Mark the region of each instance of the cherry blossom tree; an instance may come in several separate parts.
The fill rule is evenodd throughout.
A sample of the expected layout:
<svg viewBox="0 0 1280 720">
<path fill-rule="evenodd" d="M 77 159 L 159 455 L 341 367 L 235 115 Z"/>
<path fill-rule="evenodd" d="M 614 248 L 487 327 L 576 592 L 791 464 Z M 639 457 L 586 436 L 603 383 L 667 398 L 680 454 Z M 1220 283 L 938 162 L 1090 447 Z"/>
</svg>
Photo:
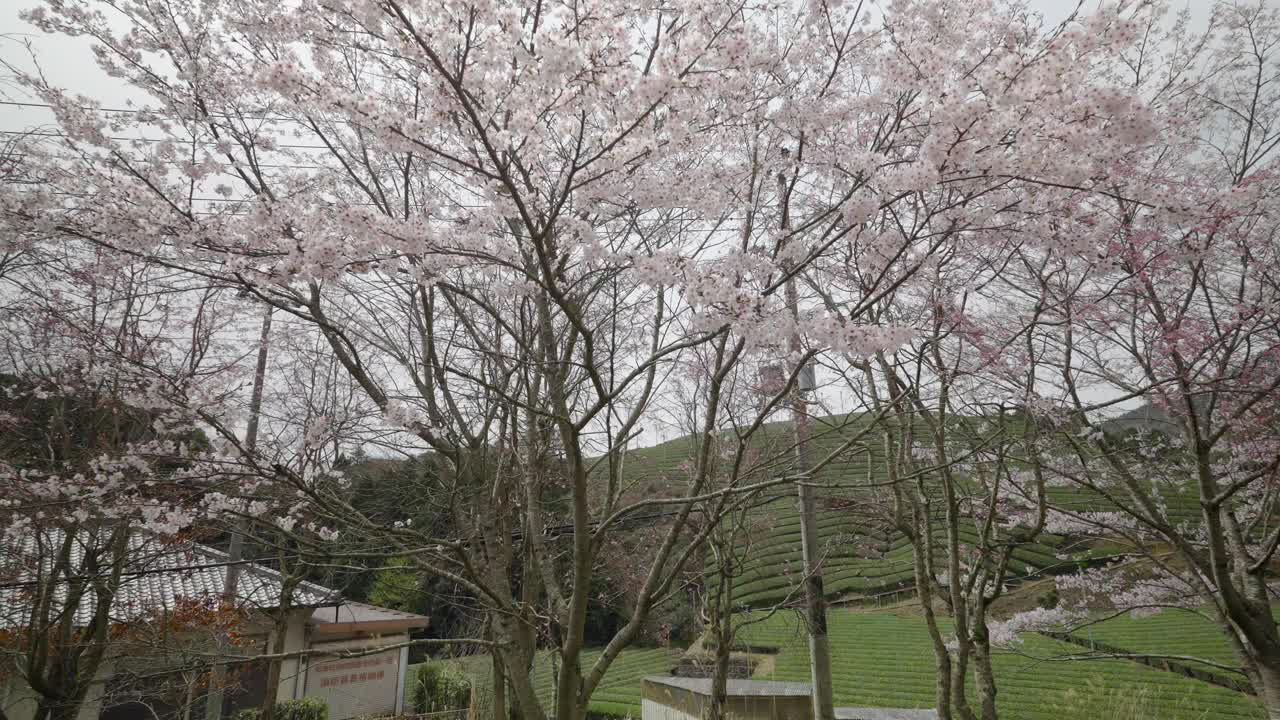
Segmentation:
<svg viewBox="0 0 1280 720">
<path fill-rule="evenodd" d="M 1271 579 L 1280 536 L 1275 527 L 1276 482 L 1280 458 L 1275 415 L 1280 388 L 1280 283 L 1277 276 L 1275 153 L 1280 14 L 1260 3 L 1219 3 L 1209 32 L 1191 33 L 1186 15 L 1153 21 L 1143 33 L 1149 40 L 1130 51 L 1113 75 L 1149 100 L 1160 129 L 1160 142 L 1130 155 L 1130 172 L 1115 178 L 1111 202 L 1091 204 L 1052 230 L 1076 235 L 1100 250 L 1094 257 L 1025 262 L 1010 277 L 1045 309 L 1045 347 L 1052 347 L 1054 372 L 1043 378 L 1046 402 L 1056 401 L 1071 420 L 1057 435 L 1061 452 L 1040 464 L 1056 483 L 1081 489 L 1094 503 L 1055 506 L 1049 520 L 1055 528 L 1122 541 L 1140 559 L 1066 583 L 1082 609 L 1154 611 L 1166 606 L 1202 613 L 1221 627 L 1272 717 L 1280 717 L 1280 633 L 1273 618 Z M 1125 404 L 1143 403 L 1141 410 L 1116 417 Z M 1098 581 L 1113 583 L 1109 592 L 1099 592 Z"/>
<path fill-rule="evenodd" d="M 220 433 L 234 440 L 243 368 L 253 357 L 221 343 L 240 303 L 229 290 L 127 256 L 63 242 L 35 228 L 22 228 L 8 238 L 13 260 L 2 273 L 0 359 L 0 517 L 4 522 L 0 562 L 4 642 L 0 644 L 7 674 L 19 678 L 35 692 L 39 717 L 74 717 L 96 684 L 103 662 L 144 664 L 166 654 L 142 641 L 137 629 L 145 610 L 122 602 L 130 580 L 172 551 L 171 544 L 206 538 L 220 530 L 227 516 L 264 515 L 267 526 L 282 516 L 297 524 L 296 499 L 245 496 L 241 487 L 260 485 L 264 465 L 300 466 L 286 454 L 295 445 L 302 446 L 300 471 L 306 470 L 306 442 L 274 437 L 258 455 L 218 442 Z M 209 611 L 190 615 L 219 625 L 238 618 L 236 607 L 204 598 L 179 599 Z"/>
<path fill-rule="evenodd" d="M 1104 191 L 1112 160 L 1148 136 L 1150 115 L 1136 97 L 1098 77 L 1094 69 L 1137 38 L 1139 3 L 1105 8 L 1077 29 L 1046 33 L 1004 3 L 900 1 L 878 12 L 853 3 L 639 2 L 418 3 L 393 0 L 146 2 L 122 0 L 94 6 L 54 3 L 28 14 L 44 30 L 88 37 L 104 70 L 149 98 L 135 112 L 106 114 L 33 76 L 21 81 L 53 110 L 62 136 L 24 148 L 31 184 L 0 199 L 5 225 L 244 291 L 318 337 L 385 428 L 442 460 L 428 490 L 456 511 L 464 536 L 439 537 L 429 528 L 392 527 L 360 513 L 328 478 L 240 451 L 253 483 L 265 480 L 304 501 L 316 527 L 385 539 L 387 552 L 464 587 L 488 613 L 490 643 L 524 718 L 546 717 L 528 672 L 540 643 L 556 651 L 560 667 L 554 701 L 558 718 L 580 718 L 600 679 L 717 524 L 691 524 L 696 508 L 759 490 L 758 482 L 711 486 L 710 442 L 681 489 L 667 498 L 639 498 L 627 477 L 626 450 L 670 393 L 669 370 L 699 353 L 720 383 L 751 358 L 785 355 L 797 370 L 822 351 L 860 359 L 900 348 L 913 334 L 878 311 L 890 295 L 929 282 L 932 255 L 981 242 L 978 230 L 1022 221 L 1065 194 Z M 590 668 L 581 664 L 589 588 L 608 538 L 628 518 L 656 507 L 671 511 L 625 624 Z M 198 414 L 229 452 L 240 450 L 229 413 L 209 403 Z M 826 290 L 835 302 L 786 302 L 784 288 L 798 278 Z M 715 433 L 721 400 L 709 391 L 699 412 L 704 434 Z"/>
<path fill-rule="evenodd" d="M 155 376 L 143 370 L 177 360 L 190 370 L 203 366 L 200 323 L 182 323 L 183 338 L 196 341 L 185 347 L 165 339 L 160 307 L 168 300 L 165 283 L 142 268 L 111 268 L 102 274 L 104 257 L 44 256 L 40 262 L 30 262 L 33 249 L 26 249 L 27 258 L 4 277 L 8 298 L 20 298 L 1 307 L 3 372 L 0 376 L 0 519 L 5 527 L 0 542 L 0 654 L 7 674 L 21 678 L 35 693 L 38 718 L 75 718 L 105 659 L 118 653 L 119 619 L 134 611 L 118 600 L 126 572 L 146 565 L 158 548 L 195 522 L 203 477 L 190 469 L 208 443 L 197 429 L 168 411 L 155 389 Z"/>
<path fill-rule="evenodd" d="M 1003 399 L 993 380 L 998 374 L 983 371 L 982 362 L 971 362 L 977 351 L 950 320 L 938 323 L 916 351 L 903 350 L 865 366 L 868 405 L 886 416 L 877 422 L 880 447 L 865 447 L 885 477 L 860 488 L 856 480 L 846 492 L 861 500 L 845 501 L 871 522 L 906 537 L 913 551 L 913 584 L 931 637 L 937 675 L 936 700 L 940 718 L 996 718 L 998 683 L 992 663 L 992 650 L 1006 643 L 1001 623 L 992 618 L 992 608 L 1019 575 L 1014 552 L 1036 542 L 1047 521 L 1044 474 L 1025 470 L 1025 458 L 1038 452 L 1040 419 L 1027 409 L 1026 372 L 1007 385 Z M 975 677 L 978 707 L 972 707 L 968 696 Z M 951 616 L 950 629 L 943 627 L 939 614 Z M 927 374 L 930 382 L 916 382 Z"/>
<path fill-rule="evenodd" d="M 1095 251 L 1093 244 L 1064 241 L 1063 220 L 1113 193 L 1104 180 L 1128 171 L 1114 156 L 1094 155 L 1080 147 L 1082 127 L 1057 132 L 1071 148 L 1058 158 L 1062 179 L 1041 184 L 958 186 L 947 183 L 918 188 L 894 206 L 859 208 L 849 256 L 840 264 L 817 263 L 806 274 L 813 303 L 836 316 L 868 303 L 863 313 L 882 324 L 915 328 L 914 339 L 892 352 L 878 352 L 866 358 L 828 353 L 823 362 L 842 388 L 868 415 L 882 444 L 863 447 L 887 473 L 882 483 L 852 481 L 850 508 L 907 536 L 913 547 L 915 584 L 933 641 L 937 675 L 937 706 L 941 717 L 996 718 L 997 681 L 991 662 L 992 649 L 1006 638 L 1005 626 L 988 615 L 1012 578 L 1013 552 L 1043 531 L 1047 520 L 1046 479 L 1034 461 L 1045 445 L 1041 429 L 1059 423 L 1063 414 L 1039 396 L 1043 374 L 1056 367 L 1041 338 L 1046 319 L 1035 297 L 1011 313 L 1009 266 L 1032 256 L 1045 263 Z M 1020 41 L 1043 49 L 1047 63 L 1065 62 L 1088 83 L 1088 92 L 1068 115 L 1114 117 L 1107 109 L 1132 108 L 1132 114 L 1106 127 L 1119 147 L 1140 148 L 1152 138 L 1148 115 L 1137 96 L 1110 76 L 1106 60 L 1091 66 L 1080 52 L 1096 40 L 1114 51 L 1127 46 L 1156 9 L 1146 5 L 1135 15 L 1075 15 L 1041 35 L 1033 15 L 1012 13 L 1009 23 L 1027 29 Z M 960 131 L 939 162 L 943 173 L 967 165 L 966 132 Z M 964 45 L 966 28 L 959 23 L 955 36 L 930 36 L 940 46 Z M 941 89 L 944 95 L 982 102 L 968 87 Z M 943 631 L 934 601 L 954 620 L 952 632 Z M 979 707 L 969 705 L 971 674 L 975 676 Z M 911 28 L 894 34 L 906 42 Z"/>
<path fill-rule="evenodd" d="M 1036 462 L 1065 416 L 1039 397 L 1041 377 L 1057 368 L 1039 336 L 1046 317 L 1037 307 L 1011 313 L 1007 305 L 1006 268 L 1030 252 L 1052 257 L 1065 251 L 1056 246 L 1029 248 L 1046 218 L 1059 216 L 1092 193 L 1061 193 L 1035 199 L 1035 211 L 994 225 L 969 227 L 928 256 L 927 280 L 907 281 L 874 307 L 881 321 L 916 327 L 915 338 L 892 353 L 878 353 L 871 358 L 831 357 L 826 367 L 862 412 L 853 414 L 855 427 L 872 426 L 872 438 L 859 444 L 869 467 L 881 471 L 865 479 L 844 480 L 842 508 L 908 539 L 913 552 L 913 581 L 933 643 L 937 674 L 936 703 L 941 718 L 997 718 L 997 681 L 991 661 L 992 650 L 1004 640 L 1004 626 L 991 617 L 991 609 L 1017 577 L 1015 551 L 1035 542 L 1048 521 L 1047 478 Z M 919 237 L 953 232 L 948 219 L 934 225 L 938 210 L 957 200 L 944 193 L 919 197 L 914 233 Z M 894 244 L 913 242 L 892 217 L 880 216 L 868 223 Z M 815 284 L 814 292 L 828 308 L 840 307 L 839 295 Z M 970 689 L 977 687 L 978 707 L 970 706 Z M 952 628 L 946 630 L 938 615 L 950 615 Z M 861 278 L 851 272 L 844 282 L 857 283 Z"/>
</svg>

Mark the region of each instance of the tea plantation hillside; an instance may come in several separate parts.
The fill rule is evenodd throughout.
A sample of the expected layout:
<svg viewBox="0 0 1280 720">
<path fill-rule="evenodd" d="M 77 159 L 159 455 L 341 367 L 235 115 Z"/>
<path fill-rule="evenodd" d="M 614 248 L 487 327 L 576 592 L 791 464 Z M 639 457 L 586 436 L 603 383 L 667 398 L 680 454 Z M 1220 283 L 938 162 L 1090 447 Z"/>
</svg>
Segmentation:
<svg viewBox="0 0 1280 720">
<path fill-rule="evenodd" d="M 824 584 L 830 597 L 852 600 L 908 590 L 913 583 L 911 548 L 904 536 L 892 530 L 870 511 L 877 485 L 887 481 L 878 435 L 863 432 L 868 424 L 865 416 L 850 415 L 821 418 L 815 422 L 810 452 L 815 461 L 835 456 L 815 477 L 830 487 L 820 493 L 818 527 L 824 562 Z M 791 491 L 765 498 L 756 509 L 745 569 L 735 583 L 734 598 L 742 607 L 760 607 L 782 600 L 793 588 L 801 572 L 800 523 Z M 692 439 L 686 437 L 627 453 L 626 474 L 642 493 L 663 494 L 682 484 L 693 449 Z M 1060 536 L 1044 533 L 1034 542 L 1023 543 L 1015 549 L 1011 570 L 1014 576 L 1071 570 L 1084 560 L 1108 553 L 1106 548 L 1075 545 Z M 751 443 L 753 465 L 748 469 L 754 481 L 787 473 L 792 440 L 789 422 L 764 425 Z M 1049 487 L 1051 502 L 1078 510 L 1105 511 L 1113 509 L 1108 500 L 1076 487 Z M 1166 491 L 1170 515 L 1179 522 L 1198 518 L 1198 506 L 1193 495 Z M 962 528 L 962 536 L 975 537 L 975 528 Z"/>
<path fill-rule="evenodd" d="M 820 493 L 818 526 L 823 556 L 824 582 L 830 596 L 848 604 L 831 610 L 829 620 L 837 705 L 880 707 L 934 707 L 934 681 L 932 645 L 922 619 L 903 610 L 873 609 L 867 603 L 913 593 L 911 546 L 871 511 L 877 486 L 887 480 L 876 437 L 864 436 L 861 443 L 850 443 L 866 425 L 863 417 L 839 416 L 820 420 L 814 430 L 812 457 L 831 460 L 816 476 L 826 486 Z M 1018 648 L 996 652 L 995 664 L 1000 686 L 999 704 L 1003 716 L 1023 720 L 1159 719 L 1164 720 L 1254 720 L 1265 716 L 1258 700 L 1246 694 L 1125 659 L 1089 657 L 1085 648 L 1037 634 L 1025 634 Z M 801 574 L 799 519 L 791 489 L 759 498 L 754 507 L 745 570 L 735 579 L 734 596 L 740 609 L 771 606 L 791 594 Z M 1201 656 L 1214 663 L 1233 664 L 1230 647 L 1212 623 L 1191 612 L 1167 612 L 1151 618 L 1115 618 L 1091 627 L 1083 636 L 1137 653 Z M 593 697 L 590 710 L 595 715 L 639 717 L 642 677 L 669 673 L 680 661 L 680 649 L 632 648 L 620 656 Z M 798 617 L 789 610 L 760 618 L 741 632 L 738 643 L 771 651 L 755 672 L 758 679 L 808 681 L 808 647 Z M 690 438 L 679 439 L 626 453 L 624 473 L 630 490 L 643 496 L 667 496 L 683 488 L 693 447 Z M 1011 569 L 1014 578 L 1072 571 L 1115 550 L 1047 533 L 1015 547 Z M 785 422 L 766 425 L 751 445 L 748 474 L 752 482 L 789 472 L 790 428 Z M 1107 500 L 1072 487 L 1050 487 L 1053 502 L 1083 510 L 1110 511 Z M 486 656 L 447 661 L 474 680 L 482 700 L 489 694 L 490 670 Z M 550 699 L 556 671 L 552 656 L 543 652 L 534 664 L 539 696 Z M 1191 494 L 1165 493 L 1171 517 L 1194 522 L 1199 510 Z M 1036 588 L 1029 585 L 1021 595 L 1030 603 Z M 961 527 L 963 537 L 975 537 L 975 526 Z M 583 656 L 588 667 L 600 651 Z"/>
<path fill-rule="evenodd" d="M 877 529 L 867 530 L 869 524 L 851 509 L 824 509 L 819 512 L 818 527 L 823 556 L 824 584 L 830 596 L 850 599 L 875 597 L 911 587 L 914 579 L 911 547 L 905 536 Z M 763 519 L 753 530 L 752 546 L 742 573 L 735 581 L 735 599 L 741 606 L 760 607 L 780 600 L 790 592 L 802 571 L 799 516 L 792 497 L 779 497 L 758 510 Z M 1023 543 L 1015 549 L 1011 569 L 1015 576 L 1053 570 L 1065 565 L 1056 553 L 1064 551 L 1064 538 L 1045 534 L 1037 543 Z M 976 537 L 975 528 L 962 528 L 962 537 Z M 940 542 L 943 530 L 940 525 L 935 531 Z M 868 553 L 868 546 L 877 549 Z"/>
</svg>

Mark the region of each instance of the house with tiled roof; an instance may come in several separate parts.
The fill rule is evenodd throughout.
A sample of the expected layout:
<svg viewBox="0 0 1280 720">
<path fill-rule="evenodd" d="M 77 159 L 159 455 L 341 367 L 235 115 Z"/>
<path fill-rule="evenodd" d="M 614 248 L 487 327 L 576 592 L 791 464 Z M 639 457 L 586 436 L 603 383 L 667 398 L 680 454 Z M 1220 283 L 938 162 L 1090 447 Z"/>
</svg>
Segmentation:
<svg viewBox="0 0 1280 720">
<path fill-rule="evenodd" d="M 276 650 L 282 624 L 284 648 L 276 701 L 316 697 L 328 703 L 330 720 L 400 714 L 403 702 L 410 634 L 429 625 L 427 617 L 345 600 L 337 591 L 307 581 L 286 581 L 277 571 L 255 562 L 232 562 L 225 553 L 197 543 L 164 541 L 153 536 L 141 535 L 129 538 L 128 559 L 108 614 L 121 648 L 102 663 L 75 720 L 225 720 L 240 710 L 261 706 L 266 694 L 266 663 L 254 658 Z M 81 567 L 76 554 L 85 549 L 61 536 L 30 534 L 0 542 L 0 709 L 7 720 L 31 720 L 36 712 L 36 695 L 25 678 L 21 652 L 5 651 L 4 642 L 17 643 L 30 622 L 37 596 L 56 606 L 44 614 L 73 613 L 72 627 L 84 627 L 96 613 L 96 594 L 86 593 L 69 606 L 65 576 L 50 571 L 57 555 L 51 548 L 67 548 L 66 566 Z M 231 626 L 205 632 L 186 630 L 160 642 L 162 626 L 176 616 L 190 617 L 193 611 L 220 612 Z M 173 645 L 142 652 L 126 647 L 129 627 L 150 631 L 151 643 Z M 222 677 L 222 703 L 209 703 L 211 677 Z M 237 567 L 234 597 L 227 593 L 228 567 Z M 285 612 L 279 611 L 285 585 L 291 586 Z M 48 580 L 62 576 L 61 586 Z"/>
</svg>

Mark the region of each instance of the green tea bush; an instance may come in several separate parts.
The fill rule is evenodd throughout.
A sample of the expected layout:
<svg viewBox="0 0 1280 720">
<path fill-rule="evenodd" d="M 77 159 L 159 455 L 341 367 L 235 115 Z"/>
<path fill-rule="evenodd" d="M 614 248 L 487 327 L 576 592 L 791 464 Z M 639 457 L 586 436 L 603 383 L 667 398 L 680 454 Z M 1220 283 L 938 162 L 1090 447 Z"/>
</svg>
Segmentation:
<svg viewBox="0 0 1280 720">
<path fill-rule="evenodd" d="M 412 697 L 414 708 L 417 713 L 426 713 L 466 709 L 470 706 L 471 696 L 471 682 L 466 676 L 442 663 L 428 662 L 417 667 L 414 678 Z"/>
<path fill-rule="evenodd" d="M 328 709 L 327 704 L 324 700 L 317 698 L 301 698 L 277 703 L 275 707 L 275 720 L 328 720 Z M 252 708 L 239 711 L 234 715 L 234 720 L 258 720 L 261 714 L 260 708 Z"/>
</svg>

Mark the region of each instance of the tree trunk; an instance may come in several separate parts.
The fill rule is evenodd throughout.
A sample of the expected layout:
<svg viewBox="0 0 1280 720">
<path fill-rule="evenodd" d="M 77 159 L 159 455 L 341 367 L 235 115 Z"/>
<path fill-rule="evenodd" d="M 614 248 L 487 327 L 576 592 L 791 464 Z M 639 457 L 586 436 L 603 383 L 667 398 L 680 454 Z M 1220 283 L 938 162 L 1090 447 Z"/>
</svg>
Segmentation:
<svg viewBox="0 0 1280 720">
<path fill-rule="evenodd" d="M 271 651 L 275 655 L 282 655 L 287 650 L 287 638 L 290 616 L 293 609 L 292 602 L 294 589 L 301 580 L 298 576 L 284 574 L 281 590 L 281 594 L 275 620 L 275 635 Z M 273 720 L 275 715 L 279 685 L 281 680 L 283 660 L 278 657 L 269 661 L 263 702 L 261 708 L 260 720 Z"/>
<path fill-rule="evenodd" d="M 537 696 L 532 681 L 530 671 L 534 648 L 526 646 L 529 636 L 518 632 L 518 628 L 513 627 L 521 621 L 500 611 L 492 611 L 492 621 L 494 639 L 507 682 L 512 694 L 511 701 L 522 720 L 545 720 L 547 715 Z M 505 720 L 505 718 L 494 718 L 494 720 Z"/>
<path fill-rule="evenodd" d="M 953 656 L 951 664 L 950 695 L 953 717 L 959 720 L 977 720 L 967 700 L 967 677 L 971 644 L 966 638 L 960 637 L 958 628 L 957 633 L 957 648 Z"/>
<path fill-rule="evenodd" d="M 184 674 L 184 678 L 186 678 L 186 688 L 181 715 L 181 720 L 191 720 L 192 716 L 192 712 L 197 696 L 197 685 L 199 680 L 200 674 L 198 670 L 193 670 L 189 677 Z"/>
<path fill-rule="evenodd" d="M 585 714 L 578 705 L 579 696 L 578 689 L 582 684 L 582 675 L 578 657 L 575 655 L 572 660 L 562 659 L 557 686 L 555 713 L 557 720 L 580 720 Z"/>
<path fill-rule="evenodd" d="M 1259 686 L 1257 690 L 1266 710 L 1269 720 L 1280 720 L 1280 657 L 1258 659 L 1257 672 Z"/>
<path fill-rule="evenodd" d="M 730 657 L 732 638 L 723 630 L 718 634 L 720 643 L 717 649 L 715 668 L 711 688 L 711 697 L 715 720 L 719 720 L 723 715 L 724 709 L 727 702 L 727 684 L 730 665 Z M 732 620 L 726 619 L 726 625 Z"/>
<path fill-rule="evenodd" d="M 933 606 L 933 595 L 930 574 L 931 562 L 927 555 L 930 551 L 930 546 L 926 543 L 922 546 L 922 538 L 917 531 L 909 534 L 912 541 L 915 578 L 922 609 L 930 636 L 935 662 L 935 703 L 939 720 L 952 720 L 950 698 L 951 658 L 939 626 Z"/>
<path fill-rule="evenodd" d="M 981 617 L 975 617 L 974 636 L 974 667 L 977 679 L 977 689 L 981 706 L 981 714 L 982 720 L 997 720 L 998 716 L 996 705 L 997 687 L 993 668 L 991 662 L 991 650 L 985 618 Z"/>
<path fill-rule="evenodd" d="M 492 712 L 492 720 L 507 720 L 508 714 L 506 703 L 506 678 L 501 655 L 496 649 L 491 652 L 492 666 L 492 691 L 493 695 Z"/>
<path fill-rule="evenodd" d="M 730 663 L 731 646 L 733 641 L 732 624 L 732 616 L 728 611 L 726 599 L 731 593 L 731 589 L 725 586 L 729 581 L 727 573 L 722 573 L 720 583 L 714 602 L 714 611 L 711 622 L 715 646 L 715 660 L 711 683 L 709 702 L 703 715 L 704 720 L 722 720 L 727 699 L 727 685 Z"/>
</svg>

